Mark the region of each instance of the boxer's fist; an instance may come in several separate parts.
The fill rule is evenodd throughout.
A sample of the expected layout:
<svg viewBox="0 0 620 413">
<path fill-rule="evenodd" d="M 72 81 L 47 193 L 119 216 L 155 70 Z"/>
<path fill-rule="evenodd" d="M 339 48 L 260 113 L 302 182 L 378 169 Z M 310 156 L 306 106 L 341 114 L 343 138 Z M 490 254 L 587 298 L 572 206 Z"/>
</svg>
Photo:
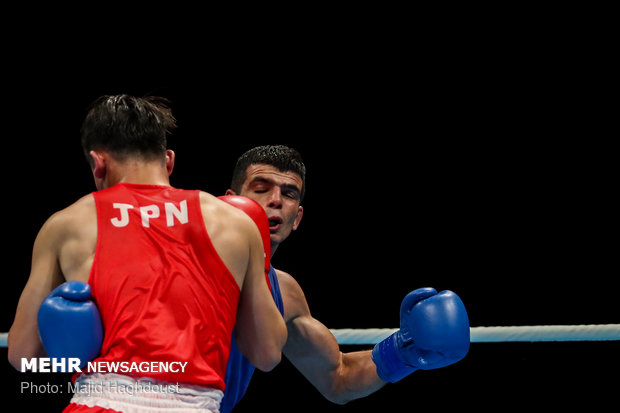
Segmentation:
<svg viewBox="0 0 620 413">
<path fill-rule="evenodd" d="M 264 248 L 265 258 L 265 273 L 270 272 L 270 258 L 271 254 L 270 249 L 271 242 L 268 218 L 265 211 L 260 204 L 253 200 L 244 196 L 232 195 L 218 196 L 219 199 L 244 211 L 256 224 L 260 232 Z"/>
<path fill-rule="evenodd" d="M 100 315 L 96 306 L 90 299 L 90 286 L 86 283 L 75 281 L 70 281 L 60 285 L 50 293 L 40 306 L 38 314 L 38 327 L 42 343 L 49 357 L 54 358 L 63 358 L 76 357 L 80 359 L 80 367 L 84 367 L 88 361 L 92 360 L 99 355 L 103 338 L 103 330 Z"/>
<path fill-rule="evenodd" d="M 470 330 L 468 317 L 464 305 L 458 296 L 450 291 L 444 291 L 438 294 L 433 288 L 422 288 L 413 291 L 406 296 L 401 305 L 401 329 L 376 345 L 372 353 L 373 360 L 377 366 L 377 372 L 381 379 L 388 382 L 396 382 L 417 369 L 434 369 L 444 367 L 463 359 L 469 350 L 470 340 Z"/>
</svg>

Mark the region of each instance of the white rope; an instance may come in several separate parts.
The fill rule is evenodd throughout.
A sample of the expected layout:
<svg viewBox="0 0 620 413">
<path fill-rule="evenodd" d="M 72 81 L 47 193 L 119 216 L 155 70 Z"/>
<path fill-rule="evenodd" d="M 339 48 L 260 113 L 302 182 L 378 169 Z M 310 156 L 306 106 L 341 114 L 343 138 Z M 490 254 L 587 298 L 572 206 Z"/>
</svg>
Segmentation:
<svg viewBox="0 0 620 413">
<path fill-rule="evenodd" d="M 486 327 L 471 327 L 470 332 L 470 339 L 472 343 L 508 342 L 534 342 L 557 341 L 597 341 L 620 340 L 620 324 L 607 324 L 603 325 L 552 325 L 530 326 Z M 375 344 L 394 333 L 398 329 L 331 329 L 339 344 L 349 344 L 354 345 L 365 344 L 370 345 Z"/>
<path fill-rule="evenodd" d="M 499 327 L 477 327 L 470 330 L 471 342 L 517 342 L 556 341 L 607 341 L 620 340 L 620 324 L 606 324 L 604 325 L 555 325 Z"/>
<path fill-rule="evenodd" d="M 520 342 L 542 342 L 565 341 L 611 341 L 620 340 L 620 324 L 601 324 L 597 325 L 551 325 L 529 326 L 483 327 L 471 327 L 470 332 L 471 343 Z M 394 333 L 397 329 L 330 329 L 340 345 L 374 345 Z M 8 333 L 0 333 L 0 347 L 7 347 L 7 341 Z"/>
</svg>

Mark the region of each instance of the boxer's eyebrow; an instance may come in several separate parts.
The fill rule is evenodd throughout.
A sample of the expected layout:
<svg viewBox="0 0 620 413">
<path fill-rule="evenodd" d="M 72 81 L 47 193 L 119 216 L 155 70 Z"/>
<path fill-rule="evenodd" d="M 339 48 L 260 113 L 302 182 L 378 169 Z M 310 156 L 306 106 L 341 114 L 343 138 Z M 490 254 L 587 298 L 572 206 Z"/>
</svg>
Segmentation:
<svg viewBox="0 0 620 413">
<path fill-rule="evenodd" d="M 256 184 L 260 184 L 262 183 L 275 186 L 280 186 L 282 193 L 289 193 L 293 195 L 298 199 L 300 198 L 301 192 L 297 185 L 285 183 L 279 184 L 275 181 L 271 179 L 261 176 L 257 176 L 250 181 L 248 186 L 251 188 Z"/>
<path fill-rule="evenodd" d="M 250 187 L 256 184 L 266 183 L 267 184 L 271 185 L 275 185 L 275 183 L 274 181 L 264 177 L 262 177 L 258 176 L 260 177 L 255 177 L 249 182 L 248 186 L 250 186 Z"/>
</svg>

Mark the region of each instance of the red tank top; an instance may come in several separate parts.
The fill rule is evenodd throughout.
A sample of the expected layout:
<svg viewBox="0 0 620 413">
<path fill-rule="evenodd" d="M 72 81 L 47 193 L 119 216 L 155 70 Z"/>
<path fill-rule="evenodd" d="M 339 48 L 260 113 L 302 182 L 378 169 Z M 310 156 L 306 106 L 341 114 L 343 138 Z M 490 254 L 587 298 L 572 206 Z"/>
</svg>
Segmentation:
<svg viewBox="0 0 620 413">
<path fill-rule="evenodd" d="M 223 390 L 225 373 L 240 292 L 235 280 L 217 254 L 207 234 L 200 206 L 199 191 L 190 191 L 161 186 L 120 183 L 110 188 L 93 193 L 96 202 L 98 226 L 97 246 L 89 280 L 94 300 L 99 308 L 104 328 L 104 339 L 100 355 L 95 361 L 126 362 L 125 367 L 147 362 L 187 362 L 183 372 L 156 371 L 149 365 L 148 372 L 124 372 L 128 374 L 173 382 L 196 384 Z M 173 366 L 178 371 L 180 364 Z"/>
</svg>

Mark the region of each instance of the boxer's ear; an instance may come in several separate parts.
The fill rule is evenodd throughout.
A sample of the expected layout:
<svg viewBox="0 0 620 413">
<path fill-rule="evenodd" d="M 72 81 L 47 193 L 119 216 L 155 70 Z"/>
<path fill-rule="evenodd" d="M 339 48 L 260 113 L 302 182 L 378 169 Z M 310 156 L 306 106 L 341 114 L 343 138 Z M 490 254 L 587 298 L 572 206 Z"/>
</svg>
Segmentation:
<svg viewBox="0 0 620 413">
<path fill-rule="evenodd" d="M 107 176 L 107 166 L 108 160 L 106 152 L 102 152 L 91 150 L 89 154 L 92 160 L 91 166 L 96 188 L 100 190 L 105 188 L 105 180 Z"/>
<path fill-rule="evenodd" d="M 301 206 L 298 207 L 297 215 L 294 221 L 294 223 L 292 229 L 294 232 L 298 228 L 300 223 L 303 216 L 303 207 Z"/>
<path fill-rule="evenodd" d="M 95 179 L 103 180 L 105 178 L 107 171 L 107 160 L 104 153 L 102 152 L 91 150 L 89 154 L 92 160 L 91 166 L 93 175 Z"/>
<path fill-rule="evenodd" d="M 168 175 L 169 176 L 170 176 L 174 168 L 175 162 L 175 152 L 169 149 L 166 151 L 166 155 L 165 162 Z"/>
</svg>

